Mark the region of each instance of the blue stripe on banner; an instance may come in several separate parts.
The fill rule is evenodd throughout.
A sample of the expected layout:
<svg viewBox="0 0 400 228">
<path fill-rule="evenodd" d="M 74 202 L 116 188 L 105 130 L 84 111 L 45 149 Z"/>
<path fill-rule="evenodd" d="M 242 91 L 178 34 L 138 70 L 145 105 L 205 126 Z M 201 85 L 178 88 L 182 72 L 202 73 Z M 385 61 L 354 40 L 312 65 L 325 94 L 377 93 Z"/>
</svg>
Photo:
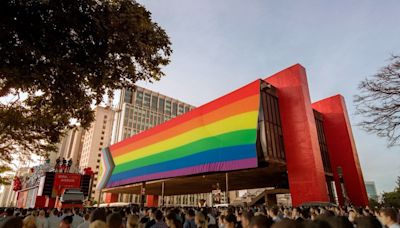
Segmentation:
<svg viewBox="0 0 400 228">
<path fill-rule="evenodd" d="M 249 158 L 257 157 L 255 144 L 248 144 L 244 145 L 229 147 L 219 148 L 205 151 L 181 158 L 161 163 L 151 165 L 135 169 L 112 175 L 110 179 L 109 183 L 129 178 L 136 177 L 149 174 L 162 172 L 195 166 L 211 163 L 229 161 L 239 160 Z"/>
</svg>

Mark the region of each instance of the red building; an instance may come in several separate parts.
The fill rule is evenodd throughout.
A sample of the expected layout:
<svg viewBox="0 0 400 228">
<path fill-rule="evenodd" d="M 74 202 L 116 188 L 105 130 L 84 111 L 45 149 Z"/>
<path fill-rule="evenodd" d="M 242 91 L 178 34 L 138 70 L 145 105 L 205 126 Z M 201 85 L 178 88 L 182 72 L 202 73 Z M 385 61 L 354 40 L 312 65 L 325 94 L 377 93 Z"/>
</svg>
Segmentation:
<svg viewBox="0 0 400 228">
<path fill-rule="evenodd" d="M 110 193 L 131 193 L 140 194 L 143 183 L 146 182 L 146 192 L 148 201 L 157 202 L 161 200 L 156 195 L 168 195 L 187 194 L 203 192 L 212 192 L 214 183 L 221 183 L 221 189 L 228 188 L 225 184 L 225 174 L 229 173 L 229 190 L 236 190 L 263 187 L 273 187 L 277 189 L 289 189 L 292 199 L 292 204 L 296 206 L 307 203 L 326 202 L 336 202 L 336 197 L 340 204 L 352 204 L 358 206 L 366 206 L 368 202 L 365 186 L 349 119 L 344 99 L 341 95 L 336 95 L 314 103 L 311 102 L 305 69 L 301 65 L 297 64 L 264 79 L 260 79 L 226 95 L 152 129 L 148 130 L 110 147 L 107 164 L 108 179 L 104 180 L 104 191 Z M 137 165 L 135 154 L 129 154 L 146 140 L 151 141 L 155 145 L 164 138 L 156 139 L 154 135 L 164 131 L 173 136 L 176 135 L 166 132 L 176 126 L 182 126 L 186 123 L 211 110 L 216 113 L 222 107 L 233 100 L 239 104 L 239 97 L 245 93 L 257 94 L 259 101 L 258 123 L 256 127 L 257 136 L 254 145 L 256 149 L 255 160 L 243 159 L 249 163 L 240 162 L 228 168 L 222 165 L 216 168 L 212 167 L 214 161 L 203 160 L 202 166 L 196 166 L 197 170 L 179 169 L 166 171 L 161 169 L 169 164 L 167 163 L 146 166 L 144 171 L 137 169 L 119 173 L 125 164 Z M 146 152 L 140 151 L 146 160 L 146 153 L 157 153 L 150 150 Z M 184 162 L 198 164 L 188 157 Z M 180 162 L 178 158 L 175 164 L 180 167 Z M 107 199 L 118 199 L 108 195 Z M 244 102 L 241 107 L 247 108 Z M 157 171 L 153 176 L 148 174 Z M 227 112 L 235 112 L 227 108 Z M 202 117 L 204 123 L 207 117 Z M 122 147 L 128 148 L 124 152 Z M 218 150 L 214 153 L 223 153 Z M 236 122 L 248 120 L 244 119 Z M 252 92 L 255 88 L 256 93 Z"/>
<path fill-rule="evenodd" d="M 346 191 L 347 202 L 359 206 L 368 206 L 368 199 L 349 119 L 344 100 L 340 94 L 311 104 L 305 68 L 297 64 L 264 79 L 278 89 L 278 93 L 283 132 L 290 191 L 294 206 L 305 202 L 316 201 L 328 202 L 333 200 L 327 197 L 327 183 L 334 180 L 339 201 L 342 205 L 345 201 L 343 191 Z"/>
</svg>

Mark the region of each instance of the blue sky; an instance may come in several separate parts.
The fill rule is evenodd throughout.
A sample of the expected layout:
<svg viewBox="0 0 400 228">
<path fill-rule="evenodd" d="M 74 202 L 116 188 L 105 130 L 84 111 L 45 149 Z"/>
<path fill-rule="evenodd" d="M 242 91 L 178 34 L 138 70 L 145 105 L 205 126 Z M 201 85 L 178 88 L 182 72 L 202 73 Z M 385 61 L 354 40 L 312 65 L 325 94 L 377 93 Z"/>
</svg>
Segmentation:
<svg viewBox="0 0 400 228">
<path fill-rule="evenodd" d="M 197 106 L 223 95 L 257 78 L 263 78 L 296 63 L 300 63 L 306 68 L 312 101 L 316 101 L 338 93 L 342 94 L 346 100 L 365 180 L 375 180 L 378 192 L 394 190 L 396 176 L 400 176 L 400 147 L 386 148 L 386 140 L 364 132 L 355 125 L 360 118 L 354 115 L 353 95 L 357 94 L 357 85 L 362 79 L 375 73 L 378 69 L 386 64 L 390 54 L 400 54 L 400 2 L 395 0 L 379 1 L 246 1 L 231 0 L 221 1 L 143 0 L 141 2 L 152 14 L 153 19 L 166 30 L 171 39 L 174 52 L 170 64 L 163 70 L 167 75 L 158 82 L 151 84 L 142 82 L 138 84 Z"/>
</svg>

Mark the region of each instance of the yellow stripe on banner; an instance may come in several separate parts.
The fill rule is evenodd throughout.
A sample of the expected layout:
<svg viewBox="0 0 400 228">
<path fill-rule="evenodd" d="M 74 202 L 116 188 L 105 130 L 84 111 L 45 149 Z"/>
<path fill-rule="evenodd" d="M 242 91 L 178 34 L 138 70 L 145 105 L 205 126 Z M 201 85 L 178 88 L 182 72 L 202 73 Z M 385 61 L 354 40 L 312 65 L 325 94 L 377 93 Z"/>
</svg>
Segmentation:
<svg viewBox="0 0 400 228">
<path fill-rule="evenodd" d="M 218 135 L 243 129 L 252 129 L 257 127 L 258 111 L 252 111 L 229 117 L 219 121 L 203 126 L 193 129 L 184 133 L 157 143 L 141 148 L 119 156 L 115 157 L 114 160 L 115 165 L 117 165 L 148 156 L 159 153 L 163 151 L 168 150 L 193 142 L 197 141 L 203 138 L 216 136 Z"/>
</svg>

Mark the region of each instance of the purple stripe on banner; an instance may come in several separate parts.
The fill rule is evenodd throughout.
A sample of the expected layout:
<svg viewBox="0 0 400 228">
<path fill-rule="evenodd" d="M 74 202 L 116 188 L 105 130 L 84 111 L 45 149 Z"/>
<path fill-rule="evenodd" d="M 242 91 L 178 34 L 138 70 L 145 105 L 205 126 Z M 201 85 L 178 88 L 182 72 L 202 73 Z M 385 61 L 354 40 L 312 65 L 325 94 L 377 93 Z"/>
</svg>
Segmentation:
<svg viewBox="0 0 400 228">
<path fill-rule="evenodd" d="M 107 185 L 108 188 L 127 184 L 140 182 L 144 180 L 148 181 L 151 180 L 163 179 L 166 178 L 182 176 L 196 174 L 207 172 L 224 171 L 236 170 L 241 169 L 252 168 L 257 167 L 257 158 L 250 158 L 246 159 L 230 161 L 213 163 L 203 165 L 195 166 L 174 170 L 146 175 L 131 178 L 113 182 Z"/>
</svg>

